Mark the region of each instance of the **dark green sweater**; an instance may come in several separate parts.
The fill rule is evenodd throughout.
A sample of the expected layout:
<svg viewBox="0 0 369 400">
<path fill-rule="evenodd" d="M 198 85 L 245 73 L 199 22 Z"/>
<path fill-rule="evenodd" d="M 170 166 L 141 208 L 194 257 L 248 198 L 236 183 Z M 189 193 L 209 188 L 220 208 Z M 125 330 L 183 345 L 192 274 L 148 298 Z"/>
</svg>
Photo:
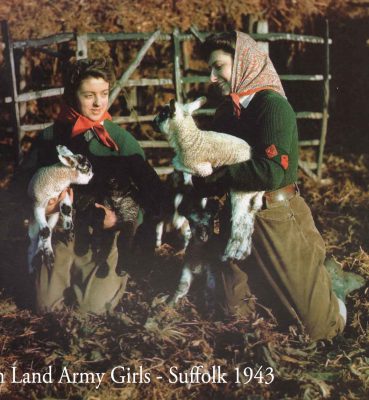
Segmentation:
<svg viewBox="0 0 369 400">
<path fill-rule="evenodd" d="M 232 174 L 227 175 L 229 188 L 248 191 L 261 190 L 272 191 L 295 182 L 297 178 L 298 156 L 298 134 L 295 114 L 289 102 L 282 95 L 270 90 L 257 92 L 246 109 L 241 108 L 241 116 L 239 120 L 233 115 L 233 107 L 230 101 L 224 102 L 217 111 L 214 120 L 213 129 L 217 131 L 231 134 L 247 141 L 253 149 L 252 159 L 238 164 L 232 168 Z"/>
<path fill-rule="evenodd" d="M 119 153 L 103 145 L 93 133 L 89 131 L 70 140 L 71 124 L 57 123 L 41 132 L 36 141 L 22 170 L 27 173 L 28 181 L 37 168 L 58 162 L 56 144 L 66 145 L 72 152 L 85 154 L 91 162 L 95 174 L 93 180 L 99 181 L 105 177 L 107 182 L 113 176 L 126 176 L 137 188 L 139 192 L 140 203 L 145 210 L 154 215 L 160 214 L 165 195 L 160 178 L 146 160 L 144 152 L 135 138 L 127 131 L 111 121 L 106 120 L 103 125 L 119 147 Z M 94 184 L 90 183 L 89 187 Z"/>
<path fill-rule="evenodd" d="M 57 162 L 56 144 L 64 144 L 68 147 L 70 144 L 70 132 L 72 127 L 69 123 L 63 124 L 58 123 L 47 128 L 39 134 L 38 138 L 32 150 L 34 154 L 29 155 L 33 158 L 32 163 L 36 163 L 37 167 L 51 164 Z M 119 147 L 119 152 L 113 151 L 109 148 L 105 146 L 91 133 L 91 138 L 88 145 L 88 150 L 93 154 L 100 157 L 111 156 L 129 156 L 137 154 L 145 158 L 144 152 L 137 141 L 128 131 L 111 121 L 105 119 L 104 127 Z M 82 139 L 83 134 L 78 139 Z"/>
</svg>

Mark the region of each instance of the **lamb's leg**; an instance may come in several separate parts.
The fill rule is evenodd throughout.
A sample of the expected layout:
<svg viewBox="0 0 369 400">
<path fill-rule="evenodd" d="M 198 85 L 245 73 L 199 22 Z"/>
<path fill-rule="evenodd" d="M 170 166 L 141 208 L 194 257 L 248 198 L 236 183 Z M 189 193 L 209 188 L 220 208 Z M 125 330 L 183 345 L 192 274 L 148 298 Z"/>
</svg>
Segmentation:
<svg viewBox="0 0 369 400">
<path fill-rule="evenodd" d="M 184 184 L 185 185 L 193 186 L 192 177 L 192 175 L 188 173 L 184 172 L 183 174 Z"/>
<path fill-rule="evenodd" d="M 162 240 L 164 228 L 164 221 L 160 221 L 156 226 L 156 248 L 159 248 L 162 244 Z"/>
<path fill-rule="evenodd" d="M 74 230 L 72 211 L 72 204 L 71 199 L 68 193 L 67 193 L 63 200 L 61 201 L 60 206 L 60 212 L 62 217 L 63 223 L 63 227 L 66 233 L 66 237 L 69 241 L 73 240 L 73 228 Z M 49 221 L 49 225 L 50 227 L 50 223 Z"/>
<path fill-rule="evenodd" d="M 37 251 L 38 245 L 39 226 L 35 219 L 29 224 L 28 230 L 28 234 L 30 239 L 30 243 L 28 249 L 28 271 L 30 274 L 34 272 L 34 265 L 33 261 Z"/>
<path fill-rule="evenodd" d="M 231 259 L 240 260 L 245 259 L 251 252 L 251 244 L 254 227 L 255 214 L 262 207 L 262 198 L 263 192 L 250 192 L 252 193 L 237 192 L 231 191 L 232 222 L 231 220 L 231 236 L 227 244 L 224 255 L 222 258 L 224 262 Z"/>
<path fill-rule="evenodd" d="M 210 162 L 204 162 L 202 163 L 198 163 L 195 165 L 193 169 L 195 174 L 199 176 L 204 177 L 211 175 L 213 173 L 213 169 Z"/>
<path fill-rule="evenodd" d="M 187 295 L 193 280 L 193 275 L 191 270 L 188 265 L 185 264 L 183 268 L 178 288 L 177 289 L 169 303 L 169 305 L 174 306 L 179 300 L 180 299 Z"/>
<path fill-rule="evenodd" d="M 189 223 L 187 219 L 186 218 L 182 226 L 181 227 L 181 232 L 183 239 L 184 243 L 184 247 L 182 248 L 186 249 L 187 248 L 189 243 L 192 236 L 191 227 L 190 229 Z"/>
<path fill-rule="evenodd" d="M 180 229 L 184 222 L 185 222 L 186 218 L 178 213 L 178 208 L 181 204 L 183 200 L 183 194 L 181 193 L 177 193 L 174 199 L 174 212 L 172 220 L 173 225 L 176 229 Z"/>
<path fill-rule="evenodd" d="M 176 170 L 193 175 L 194 173 L 194 171 L 188 168 L 181 162 L 177 156 L 175 156 L 172 161 L 173 165 L 175 169 Z"/>
<path fill-rule="evenodd" d="M 51 244 L 51 233 L 59 218 L 59 213 L 52 214 L 49 218 L 49 223 L 46 219 L 45 208 L 41 206 L 35 207 L 34 211 L 35 219 L 39 226 L 39 237 L 37 254 L 35 255 L 40 255 L 42 258 L 42 262 L 44 262 L 48 268 L 52 268 L 54 261 L 54 255 Z"/>
<path fill-rule="evenodd" d="M 215 276 L 213 272 L 211 267 L 208 265 L 205 266 L 206 280 L 206 285 L 205 298 L 206 308 L 210 311 L 214 311 L 215 309 L 215 291 L 216 283 Z"/>
</svg>

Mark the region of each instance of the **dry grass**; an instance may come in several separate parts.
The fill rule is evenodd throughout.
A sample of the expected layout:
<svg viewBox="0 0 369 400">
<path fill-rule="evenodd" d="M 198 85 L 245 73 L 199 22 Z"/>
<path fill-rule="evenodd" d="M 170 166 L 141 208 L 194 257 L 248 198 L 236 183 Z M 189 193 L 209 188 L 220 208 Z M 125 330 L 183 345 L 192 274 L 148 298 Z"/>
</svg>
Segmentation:
<svg viewBox="0 0 369 400">
<path fill-rule="evenodd" d="M 54 377 L 59 377 L 63 367 L 67 367 L 69 372 L 105 372 L 106 376 L 98 390 L 92 383 L 78 384 L 55 383 L 33 384 L 11 384 L 7 379 L 0 387 L 1 398 L 8 399 L 54 398 L 59 399 L 236 399 L 365 399 L 369 389 L 369 337 L 367 287 L 350 296 L 348 301 L 349 319 L 345 333 L 330 342 L 311 343 L 292 328 L 290 332 L 279 333 L 272 317 L 268 319 L 256 314 L 251 319 L 220 321 L 208 320 L 200 310 L 201 291 L 196 290 L 176 310 L 166 307 L 163 296 L 169 291 L 168 277 L 175 277 L 180 265 L 180 257 L 170 246 L 163 246 L 156 256 L 131 278 L 128 289 L 117 310 L 105 317 L 82 316 L 70 311 L 39 316 L 24 307 L 31 299 L 31 285 L 23 274 L 26 248 L 25 229 L 21 220 L 26 213 L 15 191 L 1 189 L 1 264 L 0 275 L 3 279 L 3 292 L 1 296 L 0 355 L 1 372 L 8 371 L 15 364 L 19 372 L 46 371 L 51 364 Z M 336 257 L 345 270 L 356 272 L 365 277 L 369 276 L 368 233 L 368 199 L 369 169 L 368 157 L 341 156 L 330 154 L 326 157 L 326 173 L 333 183 L 319 186 L 301 175 L 302 192 L 311 206 L 318 225 L 327 243 L 328 252 Z M 170 366 L 174 366 L 183 371 L 200 364 L 208 368 L 216 365 L 229 374 L 227 384 L 168 384 Z M 235 367 L 273 367 L 276 378 L 272 385 L 260 384 L 256 379 L 247 384 L 235 384 Z M 116 365 L 151 373 L 151 384 L 114 384 L 108 375 Z M 13 211 L 6 212 L 5 206 Z M 162 380 L 155 379 L 160 375 Z"/>
</svg>

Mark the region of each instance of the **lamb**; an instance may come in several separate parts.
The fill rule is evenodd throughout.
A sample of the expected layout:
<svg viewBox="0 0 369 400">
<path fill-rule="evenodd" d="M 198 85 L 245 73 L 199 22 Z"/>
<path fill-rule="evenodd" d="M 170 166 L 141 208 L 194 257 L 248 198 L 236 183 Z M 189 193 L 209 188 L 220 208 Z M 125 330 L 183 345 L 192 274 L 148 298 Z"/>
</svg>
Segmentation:
<svg viewBox="0 0 369 400">
<path fill-rule="evenodd" d="M 164 233 L 176 231 L 180 233 L 184 250 L 187 246 L 191 235 L 188 220 L 177 211 L 183 202 L 188 202 L 190 193 L 192 189 L 192 184 L 191 175 L 174 170 L 167 178 L 166 183 L 168 186 L 168 206 L 166 207 L 166 211 L 162 218 L 156 225 L 156 248 L 158 248 L 162 245 Z"/>
<path fill-rule="evenodd" d="M 249 160 L 252 156 L 250 147 L 244 140 L 227 134 L 211 131 L 200 130 L 193 121 L 192 113 L 203 105 L 206 101 L 206 97 L 201 97 L 193 102 L 183 105 L 172 100 L 156 117 L 154 121 L 176 152 L 173 164 L 176 169 L 201 176 L 207 176 L 213 173 L 213 168 L 229 165 L 231 170 L 233 164 Z M 234 259 L 239 260 L 245 259 L 251 252 L 251 239 L 254 228 L 255 214 L 262 208 L 262 199 L 264 192 L 245 192 L 230 190 L 232 214 L 231 229 L 231 235 L 222 258 L 223 261 Z"/>
<path fill-rule="evenodd" d="M 216 263 L 216 251 L 213 250 L 217 248 L 214 239 L 214 221 L 219 209 L 218 203 L 214 200 L 203 201 L 203 199 L 200 204 L 193 208 L 187 213 L 185 212 L 191 231 L 191 236 L 184 258 L 184 262 L 179 284 L 169 304 L 173 306 L 182 298 L 186 296 L 194 279 L 195 275 L 206 275 L 206 285 L 205 298 L 208 308 L 211 308 L 214 299 L 215 283 L 215 279 L 212 264 Z"/>
<path fill-rule="evenodd" d="M 137 189 L 129 183 L 123 161 L 120 162 L 120 168 L 108 168 L 109 162 L 113 164 L 119 161 L 117 157 L 101 157 L 101 163 L 94 161 L 94 178 L 88 186 L 76 188 L 75 204 L 76 214 L 75 223 L 78 239 L 75 244 L 75 252 L 79 255 L 85 255 L 90 248 L 94 258 L 103 270 L 106 266 L 106 261 L 115 239 L 116 230 L 104 229 L 105 211 L 94 205 L 98 203 L 109 209 L 114 211 L 117 219 L 115 227 L 120 231 L 117 240 L 117 245 L 119 254 L 116 271 L 119 276 L 124 274 L 123 266 L 127 265 L 131 252 L 139 211 L 139 206 Z"/>
<path fill-rule="evenodd" d="M 54 261 L 54 255 L 51 244 L 51 234 L 53 229 L 57 223 L 59 218 L 60 213 L 63 218 L 63 227 L 70 236 L 73 230 L 72 211 L 72 204 L 68 193 L 60 204 L 60 212 L 55 212 L 46 218 L 46 208 L 50 199 L 58 197 L 60 193 L 72 184 L 87 184 L 93 176 L 92 168 L 88 159 L 84 156 L 80 154 L 73 154 L 66 146 L 56 146 L 60 162 L 46 167 L 40 168 L 33 176 L 28 187 L 28 194 L 32 200 L 33 205 L 34 219 L 30 222 L 28 233 L 30 240 L 30 244 L 28 250 L 28 266 L 30 274 L 34 271 L 35 261 L 35 256 L 41 257 L 42 261 L 46 264 L 48 268 L 52 268 Z"/>
</svg>

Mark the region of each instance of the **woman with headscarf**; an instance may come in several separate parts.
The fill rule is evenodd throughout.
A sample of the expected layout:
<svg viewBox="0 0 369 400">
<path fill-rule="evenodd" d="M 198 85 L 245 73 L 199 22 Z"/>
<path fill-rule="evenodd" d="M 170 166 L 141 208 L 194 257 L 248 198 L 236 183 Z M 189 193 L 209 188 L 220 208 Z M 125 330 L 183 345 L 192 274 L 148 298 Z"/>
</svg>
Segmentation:
<svg viewBox="0 0 369 400">
<path fill-rule="evenodd" d="M 258 303 L 271 308 L 280 325 L 298 324 L 313 340 L 333 337 L 343 330 L 346 320 L 346 309 L 343 301 L 333 293 L 330 278 L 324 265 L 325 255 L 325 245 L 315 225 L 309 208 L 301 196 L 297 185 L 298 151 L 298 134 L 295 114 L 285 95 L 281 82 L 268 55 L 261 51 L 252 37 L 240 32 L 214 34 L 207 38 L 203 46 L 204 55 L 211 70 L 210 79 L 225 99 L 216 112 L 213 125 L 214 130 L 231 134 L 247 141 L 253 147 L 253 156 L 251 160 L 237 164 L 230 169 L 225 167 L 208 178 L 195 178 L 195 186 L 201 196 L 225 193 L 231 189 L 242 191 L 265 191 L 262 209 L 256 215 L 252 254 L 244 261 L 231 261 L 221 266 L 219 280 L 220 285 L 219 305 L 226 315 L 247 315 L 255 310 L 255 296 Z M 229 234 L 229 215 L 221 218 L 221 233 L 226 243 Z"/>
</svg>

